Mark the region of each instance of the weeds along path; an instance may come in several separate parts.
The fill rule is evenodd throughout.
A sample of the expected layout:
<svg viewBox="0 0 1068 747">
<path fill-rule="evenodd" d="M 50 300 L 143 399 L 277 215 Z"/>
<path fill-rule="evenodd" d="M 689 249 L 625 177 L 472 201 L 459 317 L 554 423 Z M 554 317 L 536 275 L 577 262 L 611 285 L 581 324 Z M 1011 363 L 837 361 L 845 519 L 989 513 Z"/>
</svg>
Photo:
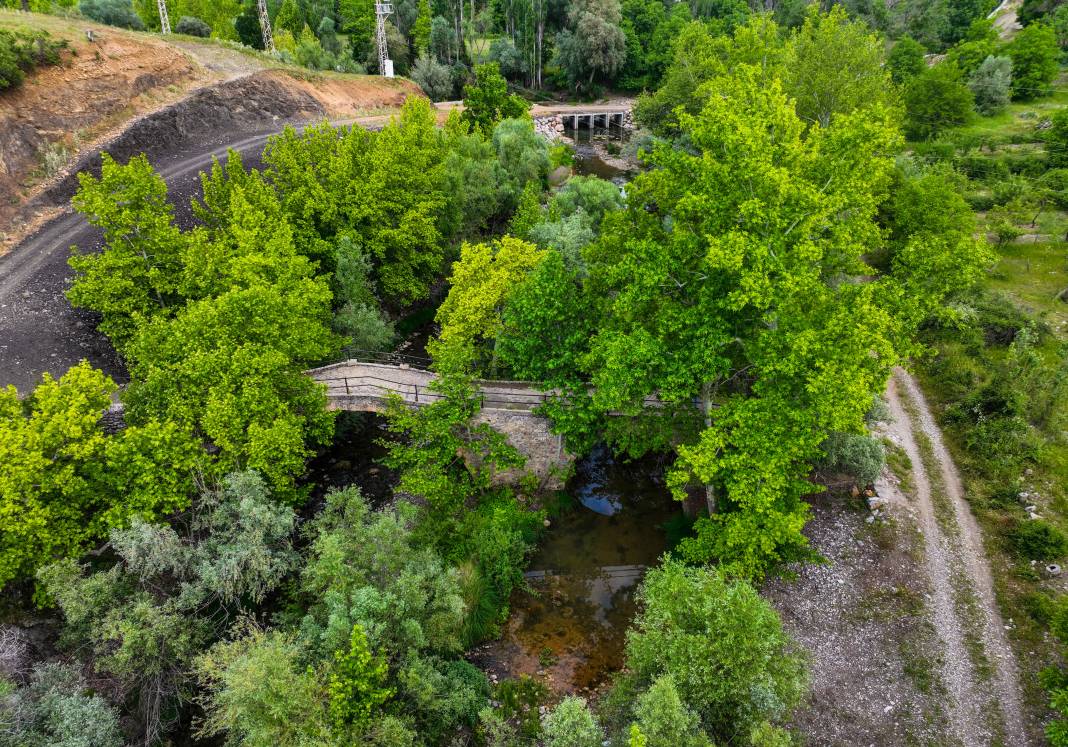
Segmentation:
<svg viewBox="0 0 1068 747">
<path fill-rule="evenodd" d="M 888 385 L 887 398 L 893 420 L 888 429 L 911 459 L 916 517 L 924 540 L 924 569 L 929 577 L 931 593 L 927 603 L 933 624 L 944 647 L 940 673 L 948 696 L 946 708 L 951 730 L 964 747 L 997 744 L 1018 747 L 1029 745 L 1021 701 L 1017 667 L 994 595 L 993 582 L 978 526 L 966 502 L 961 481 L 918 384 L 906 371 L 897 368 Z"/>
</svg>

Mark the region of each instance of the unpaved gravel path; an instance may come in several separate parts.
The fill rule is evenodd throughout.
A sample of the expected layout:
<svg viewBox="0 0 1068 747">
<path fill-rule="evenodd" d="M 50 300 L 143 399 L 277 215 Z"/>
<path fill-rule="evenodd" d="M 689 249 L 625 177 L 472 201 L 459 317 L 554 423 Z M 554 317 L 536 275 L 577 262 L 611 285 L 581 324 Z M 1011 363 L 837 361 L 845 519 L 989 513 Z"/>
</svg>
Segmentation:
<svg viewBox="0 0 1068 747">
<path fill-rule="evenodd" d="M 946 708 L 951 730 L 965 747 L 995 744 L 1020 747 L 1030 745 L 1021 703 L 1018 669 L 995 598 L 992 578 L 979 528 L 965 500 L 963 485 L 920 388 L 908 373 L 898 368 L 888 384 L 887 398 L 893 421 L 888 427 L 888 436 L 904 449 L 912 463 L 916 519 L 924 539 L 924 569 L 929 577 L 931 591 L 927 603 L 933 624 L 944 647 L 941 675 L 949 696 Z"/>
</svg>

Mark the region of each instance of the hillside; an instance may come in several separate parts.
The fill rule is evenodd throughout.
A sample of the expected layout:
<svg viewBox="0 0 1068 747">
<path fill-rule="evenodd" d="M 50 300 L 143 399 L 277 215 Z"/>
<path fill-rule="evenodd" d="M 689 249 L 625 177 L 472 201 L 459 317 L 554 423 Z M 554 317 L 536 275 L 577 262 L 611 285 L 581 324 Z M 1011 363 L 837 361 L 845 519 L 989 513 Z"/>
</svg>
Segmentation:
<svg viewBox="0 0 1068 747">
<path fill-rule="evenodd" d="M 0 239 L 7 247 L 71 192 L 66 187 L 49 197 L 49 187 L 62 182 L 64 173 L 104 145 L 118 144 L 118 151 L 160 153 L 215 138 L 227 132 L 277 127 L 280 121 L 306 121 L 321 118 L 353 118 L 394 109 L 419 89 L 405 80 L 315 72 L 279 63 L 265 55 L 212 41 L 181 37 L 164 40 L 157 35 L 131 32 L 86 21 L 0 10 L 0 31 L 43 31 L 70 44 L 61 65 L 37 68 L 22 85 L 0 94 Z M 125 149 L 121 142 L 139 128 L 144 132 Z"/>
</svg>

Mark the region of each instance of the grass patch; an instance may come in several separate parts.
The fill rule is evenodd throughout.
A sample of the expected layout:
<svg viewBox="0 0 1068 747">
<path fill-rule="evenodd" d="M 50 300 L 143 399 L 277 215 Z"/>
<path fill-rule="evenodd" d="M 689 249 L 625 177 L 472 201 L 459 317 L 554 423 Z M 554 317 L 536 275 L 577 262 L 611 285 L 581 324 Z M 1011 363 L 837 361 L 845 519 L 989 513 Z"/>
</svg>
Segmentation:
<svg viewBox="0 0 1068 747">
<path fill-rule="evenodd" d="M 903 448 L 884 437 L 883 441 L 886 457 L 886 462 L 893 474 L 897 477 L 900 489 L 907 498 L 914 500 L 916 496 L 916 489 L 912 461 Z"/>
</svg>

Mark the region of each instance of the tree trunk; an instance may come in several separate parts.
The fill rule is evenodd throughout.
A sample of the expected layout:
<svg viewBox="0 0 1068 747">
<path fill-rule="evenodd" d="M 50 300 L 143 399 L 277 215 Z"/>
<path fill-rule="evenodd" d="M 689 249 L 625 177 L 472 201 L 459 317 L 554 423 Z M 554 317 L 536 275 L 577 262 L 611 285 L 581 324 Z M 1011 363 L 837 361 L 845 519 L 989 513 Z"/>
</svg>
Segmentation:
<svg viewBox="0 0 1068 747">
<path fill-rule="evenodd" d="M 29 0 L 21 0 L 21 8 L 23 12 L 30 12 Z"/>
<path fill-rule="evenodd" d="M 711 414 L 712 408 L 712 392 L 713 388 L 711 382 L 705 382 L 702 386 L 702 404 L 704 417 L 705 427 L 710 428 L 712 424 Z M 714 484 L 706 483 L 705 490 L 707 509 L 710 516 L 716 513 L 717 505 L 717 498 Z"/>
</svg>

